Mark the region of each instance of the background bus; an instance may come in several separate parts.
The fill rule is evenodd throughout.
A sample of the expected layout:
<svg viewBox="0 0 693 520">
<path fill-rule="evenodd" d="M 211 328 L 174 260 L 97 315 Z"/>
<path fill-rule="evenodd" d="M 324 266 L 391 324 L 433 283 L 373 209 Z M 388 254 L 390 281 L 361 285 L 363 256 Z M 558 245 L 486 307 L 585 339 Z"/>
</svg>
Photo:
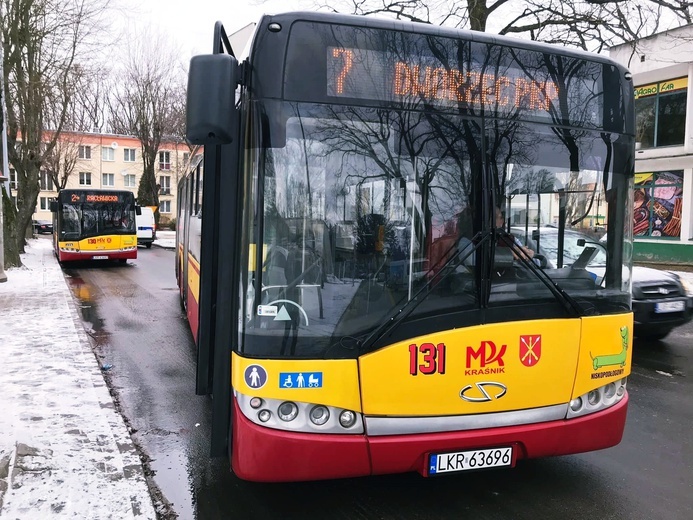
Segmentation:
<svg viewBox="0 0 693 520">
<path fill-rule="evenodd" d="M 91 260 L 117 260 L 124 263 L 129 259 L 137 259 L 137 238 L 135 221 L 136 209 L 134 194 L 127 191 L 105 190 L 82 190 L 64 189 L 59 192 L 56 200 L 51 203 L 51 210 L 53 214 L 53 238 L 55 254 L 60 262 Z"/>
<path fill-rule="evenodd" d="M 518 459 L 582 452 L 616 445 L 623 435 L 627 406 L 626 376 L 630 373 L 633 319 L 630 305 L 634 136 L 633 90 L 629 72 L 604 57 L 552 46 L 425 25 L 322 13 L 291 13 L 261 18 L 247 59 L 239 66 L 219 23 L 216 27 L 214 55 L 192 58 L 188 89 L 188 139 L 204 146 L 204 159 L 180 182 L 177 277 L 197 345 L 197 393 L 213 395 L 212 453 L 230 455 L 233 471 L 241 478 L 259 481 L 305 480 L 416 471 L 424 476 L 515 464 Z M 597 201 L 601 201 L 610 229 L 606 243 L 571 242 L 570 229 L 580 229 Z M 549 228 L 555 247 L 550 261 L 538 252 L 530 259 L 512 233 L 519 228 L 543 251 L 542 233 Z M 535 218 L 513 223 L 510 208 L 530 205 L 552 225 Z M 564 252 L 582 249 L 577 258 Z"/>
</svg>

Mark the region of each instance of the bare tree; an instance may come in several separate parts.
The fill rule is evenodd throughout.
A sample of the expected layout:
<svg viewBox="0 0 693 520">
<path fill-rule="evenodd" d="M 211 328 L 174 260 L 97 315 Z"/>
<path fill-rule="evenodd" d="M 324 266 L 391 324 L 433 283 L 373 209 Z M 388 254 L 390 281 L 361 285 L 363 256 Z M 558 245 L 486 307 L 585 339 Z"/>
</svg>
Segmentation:
<svg viewBox="0 0 693 520">
<path fill-rule="evenodd" d="M 119 78 L 118 85 L 113 91 L 110 108 L 111 127 L 114 132 L 136 136 L 141 142 L 143 173 L 138 190 L 138 204 L 159 206 L 159 194 L 156 179 L 156 165 L 160 146 L 163 140 L 171 140 L 179 133 L 180 117 L 177 102 L 184 90 L 184 76 L 181 71 L 178 55 L 163 37 L 152 36 L 150 30 L 145 37 L 131 40 L 135 42 L 129 51 L 126 65 Z M 158 210 L 156 216 L 158 222 Z"/>
<path fill-rule="evenodd" d="M 384 14 L 399 19 L 518 36 L 551 43 L 557 43 L 598 52 L 608 47 L 651 35 L 663 29 L 691 23 L 693 14 L 693 4 L 687 0 L 468 0 L 457 2 L 453 0 L 338 0 L 334 2 L 317 1 L 317 7 L 328 10 L 368 15 Z"/>
<path fill-rule="evenodd" d="M 79 155 L 79 148 L 82 143 L 82 138 L 80 134 L 70 133 L 64 132 L 52 151 L 45 158 L 43 170 L 47 173 L 57 191 L 64 189 L 75 168 Z"/>
<path fill-rule="evenodd" d="M 1 22 L 3 52 L 3 82 L 6 95 L 9 159 L 16 172 L 17 184 L 17 207 L 5 204 L 5 221 L 15 224 L 11 236 L 15 240 L 5 240 L 5 267 L 21 265 L 19 254 L 24 251 L 25 237 L 30 226 L 39 191 L 39 176 L 47 157 L 51 155 L 69 118 L 69 109 L 75 94 L 79 70 L 76 66 L 83 56 L 81 52 L 89 52 L 89 41 L 97 34 L 108 0 L 2 0 L 3 14 Z"/>
</svg>

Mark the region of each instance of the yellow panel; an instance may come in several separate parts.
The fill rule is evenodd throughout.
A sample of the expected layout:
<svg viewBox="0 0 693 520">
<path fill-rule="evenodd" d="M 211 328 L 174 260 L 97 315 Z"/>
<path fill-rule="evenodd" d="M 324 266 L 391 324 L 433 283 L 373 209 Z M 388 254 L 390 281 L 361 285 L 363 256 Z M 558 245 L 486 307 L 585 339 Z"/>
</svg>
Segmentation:
<svg viewBox="0 0 693 520">
<path fill-rule="evenodd" d="M 583 319 L 582 349 L 581 349 L 573 398 L 583 394 L 591 390 L 629 375 L 631 371 L 633 318 L 631 313 L 623 315 L 589 317 Z"/>
<path fill-rule="evenodd" d="M 358 369 L 356 360 L 258 360 L 244 358 L 233 352 L 232 359 L 232 385 L 236 390 L 245 395 L 277 399 L 283 399 L 323 404 L 361 412 L 358 385 Z M 322 387 L 284 388 L 280 382 L 280 373 L 317 373 L 322 373 Z M 245 377 L 246 367 L 251 369 L 254 364 L 268 376 L 260 388 L 249 387 Z"/>
<path fill-rule="evenodd" d="M 196 302 L 200 302 L 199 301 L 200 273 L 199 272 L 200 266 L 196 259 L 189 252 L 188 257 L 189 264 L 188 267 L 188 286 Z"/>
<path fill-rule="evenodd" d="M 410 416 L 471 414 L 523 409 L 569 402 L 572 392 L 578 357 L 581 323 L 579 319 L 529 321 L 486 325 L 432 334 L 393 345 L 359 358 L 364 412 L 368 414 Z M 484 395 L 476 383 L 487 383 L 481 387 L 491 396 L 490 400 L 470 402 L 461 398 L 460 393 L 466 388 L 464 395 L 471 399 L 483 399 Z M 435 360 L 429 355 L 430 362 L 425 361 L 432 345 L 437 354 Z M 444 348 L 444 368 L 440 360 L 442 348 Z"/>
<path fill-rule="evenodd" d="M 255 264 L 256 244 L 254 243 L 249 244 L 248 268 L 249 272 L 255 272 Z M 268 244 L 263 244 L 263 264 L 266 259 L 268 248 Z"/>
<path fill-rule="evenodd" d="M 73 241 L 58 243 L 62 247 L 73 247 L 80 251 L 90 252 L 93 251 L 117 251 L 127 247 L 132 247 L 136 245 L 137 235 L 105 235 L 83 239 L 77 242 Z"/>
</svg>

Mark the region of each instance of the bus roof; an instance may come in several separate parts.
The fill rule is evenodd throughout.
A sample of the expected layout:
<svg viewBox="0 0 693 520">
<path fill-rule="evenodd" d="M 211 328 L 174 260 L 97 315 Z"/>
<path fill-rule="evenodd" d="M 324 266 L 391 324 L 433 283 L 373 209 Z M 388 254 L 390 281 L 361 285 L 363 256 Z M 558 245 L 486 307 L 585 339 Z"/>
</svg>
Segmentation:
<svg viewBox="0 0 693 520">
<path fill-rule="evenodd" d="M 319 12 L 299 11 L 272 14 L 267 14 L 262 16 L 256 28 L 253 38 L 268 28 L 270 23 L 289 24 L 298 21 L 320 22 L 355 26 L 368 28 L 389 30 L 460 39 L 482 43 L 489 43 L 554 54 L 611 64 L 624 71 L 628 69 L 607 56 L 588 51 L 541 42 L 484 32 L 468 30 L 430 24 L 397 20 L 384 17 Z"/>
</svg>

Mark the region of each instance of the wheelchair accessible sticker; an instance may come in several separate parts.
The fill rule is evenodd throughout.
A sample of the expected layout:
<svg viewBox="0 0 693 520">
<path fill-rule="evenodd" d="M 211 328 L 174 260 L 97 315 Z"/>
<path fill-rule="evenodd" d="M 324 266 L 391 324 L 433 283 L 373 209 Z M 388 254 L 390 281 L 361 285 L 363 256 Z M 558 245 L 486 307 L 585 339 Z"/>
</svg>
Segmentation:
<svg viewBox="0 0 693 520">
<path fill-rule="evenodd" d="M 267 372 L 262 366 L 258 365 L 249 365 L 245 370 L 244 374 L 244 378 L 247 386 L 254 389 L 258 389 L 264 386 L 267 381 Z"/>
<path fill-rule="evenodd" d="M 323 381 L 323 372 L 291 372 L 289 373 L 279 373 L 279 384 L 280 388 L 321 388 Z"/>
</svg>

